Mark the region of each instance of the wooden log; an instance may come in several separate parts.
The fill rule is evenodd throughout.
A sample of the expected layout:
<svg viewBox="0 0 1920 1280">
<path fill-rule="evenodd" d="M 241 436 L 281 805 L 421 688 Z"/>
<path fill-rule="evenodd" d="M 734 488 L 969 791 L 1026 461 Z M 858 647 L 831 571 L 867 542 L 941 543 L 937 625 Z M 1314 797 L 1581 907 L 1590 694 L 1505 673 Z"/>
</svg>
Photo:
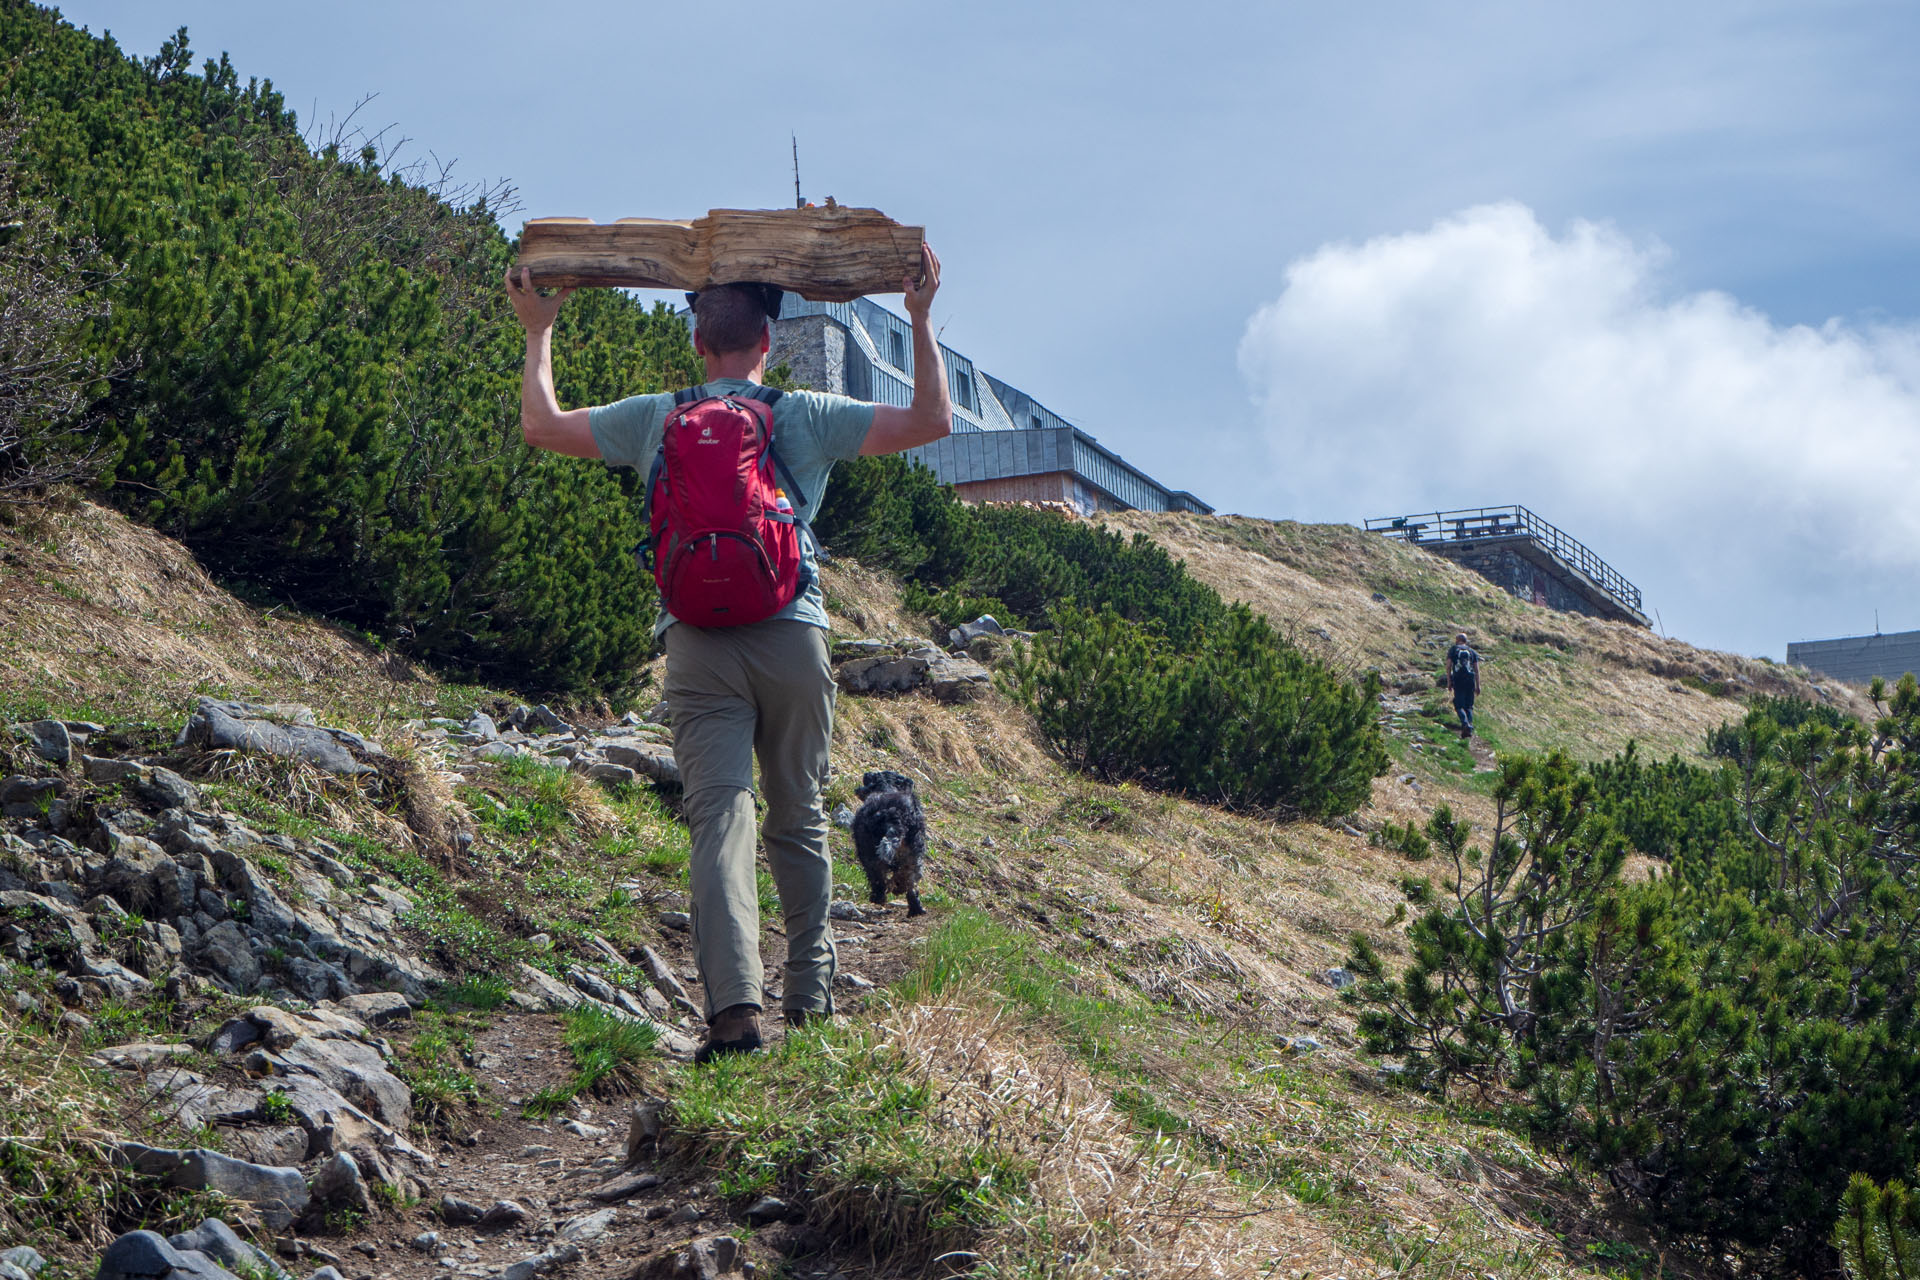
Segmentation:
<svg viewBox="0 0 1920 1280">
<path fill-rule="evenodd" d="M 627 218 L 605 225 L 578 218 L 536 218 L 524 224 L 517 265 L 531 269 L 536 286 L 635 287 L 697 290 L 718 284 L 749 281 L 772 284 L 811 300 L 843 302 L 866 295 L 899 292 L 904 277 L 920 278 L 923 228 L 900 225 L 875 209 L 829 207 L 771 210 L 714 210 L 692 221 Z"/>
</svg>

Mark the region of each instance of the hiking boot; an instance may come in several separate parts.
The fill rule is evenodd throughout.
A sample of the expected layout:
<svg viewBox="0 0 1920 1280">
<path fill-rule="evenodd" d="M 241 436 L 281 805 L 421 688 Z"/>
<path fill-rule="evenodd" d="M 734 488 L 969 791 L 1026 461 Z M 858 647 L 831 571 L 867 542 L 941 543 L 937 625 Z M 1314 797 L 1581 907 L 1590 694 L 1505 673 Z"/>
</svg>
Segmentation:
<svg viewBox="0 0 1920 1280">
<path fill-rule="evenodd" d="M 809 1010 L 788 1008 L 783 1011 L 784 1021 L 789 1028 L 801 1028 L 819 1023 L 830 1021 L 832 1014 L 821 1010 Z"/>
<path fill-rule="evenodd" d="M 763 1046 L 757 1020 L 759 1009 L 756 1005 L 744 1005 L 731 1006 L 710 1020 L 708 1040 L 695 1051 L 694 1060 L 696 1064 L 704 1064 L 719 1056 L 756 1052 Z"/>
</svg>

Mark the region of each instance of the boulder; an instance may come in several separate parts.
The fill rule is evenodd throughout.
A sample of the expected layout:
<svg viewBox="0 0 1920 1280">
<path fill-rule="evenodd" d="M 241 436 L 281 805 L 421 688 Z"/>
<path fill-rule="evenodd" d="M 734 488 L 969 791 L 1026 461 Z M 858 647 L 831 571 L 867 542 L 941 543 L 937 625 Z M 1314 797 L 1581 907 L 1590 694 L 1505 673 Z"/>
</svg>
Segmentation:
<svg viewBox="0 0 1920 1280">
<path fill-rule="evenodd" d="M 306 1181 L 298 1169 L 257 1165 L 205 1149 L 181 1150 L 147 1147 L 141 1144 L 124 1142 L 118 1145 L 119 1158 L 136 1172 L 161 1179 L 166 1185 L 191 1190 L 212 1190 L 255 1206 L 269 1229 L 280 1230 L 290 1225 L 307 1207 L 311 1198 Z"/>
<path fill-rule="evenodd" d="M 176 747 L 241 750 L 302 761 L 332 774 L 350 776 L 377 772 L 376 766 L 365 759 L 381 755 L 376 746 L 355 732 L 317 726 L 310 709 L 282 704 L 258 704 L 201 697 L 175 743 Z"/>
<path fill-rule="evenodd" d="M 227 1268 L 289 1280 L 288 1274 L 266 1254 L 240 1238 L 227 1224 L 215 1217 L 204 1220 L 193 1230 L 170 1237 L 168 1243 L 178 1250 L 197 1253 Z"/>
<path fill-rule="evenodd" d="M 970 657 L 947 657 L 936 660 L 929 664 L 927 675 L 935 696 L 942 701 L 952 703 L 971 701 L 991 688 L 991 674 L 988 669 Z"/>
<path fill-rule="evenodd" d="M 908 692 L 926 681 L 929 663 L 926 658 L 910 655 L 851 659 L 836 669 L 835 678 L 840 687 L 853 694 L 879 694 Z"/>
<path fill-rule="evenodd" d="M 333 1008 L 343 1015 L 357 1019 L 370 1028 L 381 1028 L 412 1020 L 412 1006 L 404 995 L 392 992 L 367 992 L 347 996 L 336 1002 Z"/>
<path fill-rule="evenodd" d="M 637 776 L 634 770 L 622 764 L 601 761 L 585 766 L 584 775 L 588 780 L 610 785 L 627 784 L 636 781 Z"/>
<path fill-rule="evenodd" d="M 315 1171 L 311 1185 L 311 1194 L 315 1205 L 330 1208 L 346 1208 L 370 1215 L 374 1210 L 372 1196 L 356 1161 L 347 1152 L 336 1152 Z"/>
<path fill-rule="evenodd" d="M 229 984 L 234 991 L 244 994 L 252 991 L 261 974 L 261 968 L 244 933 L 233 920 L 221 922 L 203 933 L 199 953 L 200 962 Z"/>
<path fill-rule="evenodd" d="M 118 1237 L 102 1255 L 94 1280 L 239 1280 L 233 1273 L 197 1251 L 181 1251 L 153 1231 L 137 1231 Z"/>
<path fill-rule="evenodd" d="M 129 789 L 142 800 L 160 809 L 197 809 L 200 805 L 200 797 L 196 787 L 178 774 L 164 767 L 153 766 L 146 770 L 144 777 L 137 776 L 129 783 Z"/>
<path fill-rule="evenodd" d="M 1004 630 L 992 615 L 983 615 L 971 622 L 966 623 L 949 631 L 949 649 L 967 649 L 976 638 L 983 636 L 999 636 L 1004 634 Z"/>
<path fill-rule="evenodd" d="M 676 786 L 681 783 L 681 775 L 672 749 L 663 746 L 649 745 L 638 746 L 609 741 L 601 746 L 601 753 L 609 762 L 630 769 L 633 773 Z"/>
<path fill-rule="evenodd" d="M 0 782 L 0 817 L 38 819 L 49 813 L 56 800 L 65 794 L 67 787 L 63 780 L 52 778 L 34 778 L 21 775 L 12 775 Z"/>
<path fill-rule="evenodd" d="M 24 741 L 35 754 L 46 761 L 64 767 L 76 763 L 77 751 L 73 735 L 65 723 L 57 720 L 44 719 L 12 726 L 15 736 Z"/>
<path fill-rule="evenodd" d="M 289 1068 L 308 1073 L 397 1132 L 405 1132 L 412 1121 L 411 1094 L 407 1086 L 387 1070 L 379 1050 L 363 1043 L 305 1035 L 281 1051 L 278 1059 Z"/>
</svg>

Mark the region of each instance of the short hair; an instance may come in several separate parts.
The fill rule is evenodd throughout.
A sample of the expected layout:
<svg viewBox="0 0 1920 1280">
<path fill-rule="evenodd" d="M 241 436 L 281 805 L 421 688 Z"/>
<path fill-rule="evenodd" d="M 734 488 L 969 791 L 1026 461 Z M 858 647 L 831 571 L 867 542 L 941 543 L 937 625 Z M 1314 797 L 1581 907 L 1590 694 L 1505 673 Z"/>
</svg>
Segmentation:
<svg viewBox="0 0 1920 1280">
<path fill-rule="evenodd" d="M 697 334 L 706 350 L 714 354 L 727 354 L 756 348 L 765 332 L 768 318 L 764 301 L 758 290 L 741 285 L 720 285 L 700 291 L 694 303 Z"/>
<path fill-rule="evenodd" d="M 1456 635 L 1456 640 L 1463 642 L 1468 640 L 1468 636 L 1465 632 L 1461 632 Z"/>
</svg>

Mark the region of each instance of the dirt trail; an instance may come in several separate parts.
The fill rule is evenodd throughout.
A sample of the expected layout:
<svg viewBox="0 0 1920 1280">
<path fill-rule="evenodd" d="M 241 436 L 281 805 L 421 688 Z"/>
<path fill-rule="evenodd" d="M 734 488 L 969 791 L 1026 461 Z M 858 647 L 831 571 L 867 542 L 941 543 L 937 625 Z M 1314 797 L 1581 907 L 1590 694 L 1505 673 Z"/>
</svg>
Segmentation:
<svg viewBox="0 0 1920 1280">
<path fill-rule="evenodd" d="M 709 1174 L 675 1161 L 669 1120 L 667 1141 L 625 1165 L 634 1097 L 583 1097 L 548 1120 L 528 1119 L 520 1103 L 541 1090 L 568 1082 L 574 1068 L 554 1015 L 502 1011 L 475 1035 L 470 1066 L 486 1097 L 471 1119 L 453 1126 L 453 1135 L 420 1142 L 436 1157 L 432 1198 L 400 1214 L 385 1215 L 344 1236 L 312 1240 L 346 1276 L 406 1280 L 449 1276 L 490 1276 L 526 1258 L 573 1242 L 583 1256 L 545 1274 L 595 1280 L 629 1276 L 638 1264 L 704 1237 L 745 1229 L 745 1203 L 727 1200 Z M 862 919 L 833 921 L 841 968 L 835 995 L 838 1017 L 866 1017 L 877 991 L 906 972 L 933 916 L 908 921 L 897 902 L 884 909 L 861 905 Z M 874 1275 L 866 1259 L 825 1247 L 801 1228 L 773 1227 L 749 1236 L 746 1255 L 761 1275 L 781 1274 L 803 1280 Z M 527 1212 L 523 1221 L 497 1226 L 447 1223 L 440 1214 L 445 1195 L 484 1209 L 509 1200 Z M 778 1052 L 785 1033 L 778 1012 L 778 963 L 784 960 L 784 941 L 775 925 L 763 935 L 763 956 L 776 962 L 767 973 L 768 1002 L 774 1012 L 761 1021 L 769 1052 Z M 699 1002 L 701 998 L 688 935 L 669 931 L 657 948 Z M 428 1232 L 437 1235 L 431 1246 L 416 1242 Z"/>
</svg>

